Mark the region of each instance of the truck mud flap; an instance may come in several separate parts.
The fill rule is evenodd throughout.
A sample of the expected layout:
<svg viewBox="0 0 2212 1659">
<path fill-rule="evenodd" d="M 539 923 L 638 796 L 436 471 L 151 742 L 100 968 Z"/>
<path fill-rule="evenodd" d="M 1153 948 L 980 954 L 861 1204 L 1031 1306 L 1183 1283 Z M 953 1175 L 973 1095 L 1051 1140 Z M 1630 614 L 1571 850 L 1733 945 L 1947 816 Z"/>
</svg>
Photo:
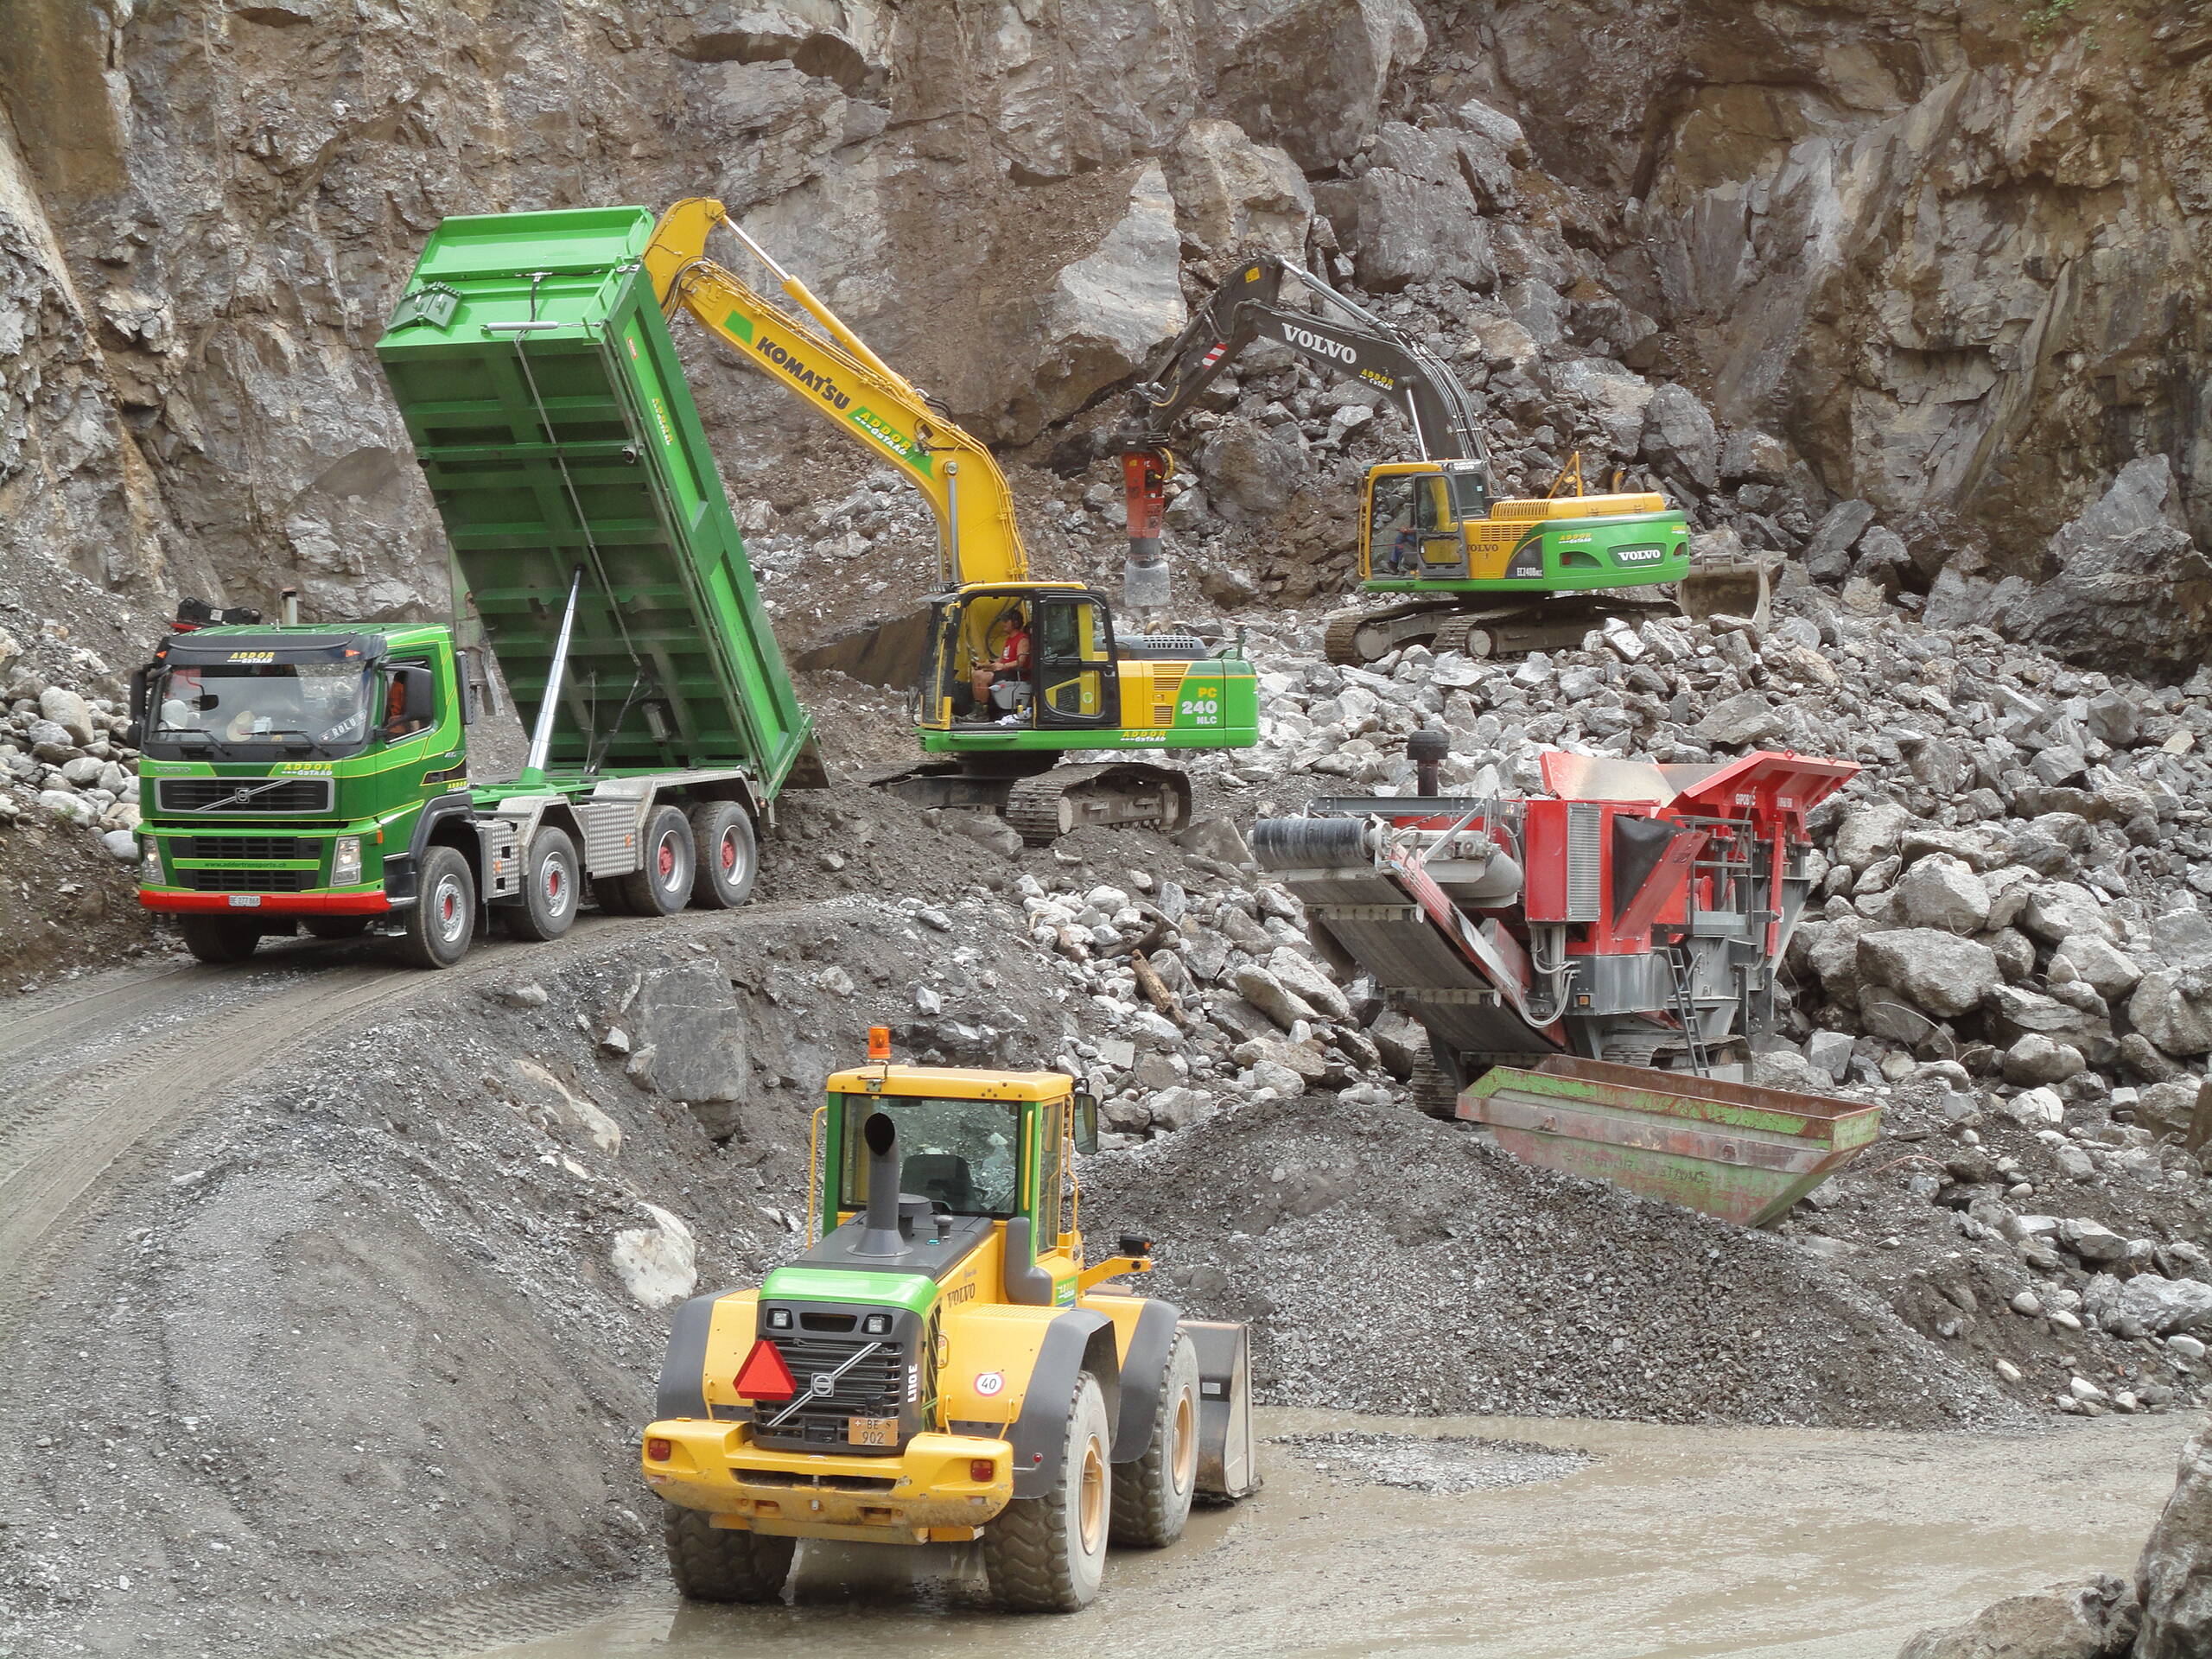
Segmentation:
<svg viewBox="0 0 2212 1659">
<path fill-rule="evenodd" d="M 1262 1484 L 1255 1458 L 1250 1398 L 1248 1326 L 1242 1322 L 1215 1322 L 1185 1319 L 1179 1328 L 1191 1336 L 1197 1354 L 1199 1378 L 1199 1445 L 1196 1481 L 1198 1491 L 1215 1499 L 1233 1500 L 1249 1495 Z"/>
</svg>

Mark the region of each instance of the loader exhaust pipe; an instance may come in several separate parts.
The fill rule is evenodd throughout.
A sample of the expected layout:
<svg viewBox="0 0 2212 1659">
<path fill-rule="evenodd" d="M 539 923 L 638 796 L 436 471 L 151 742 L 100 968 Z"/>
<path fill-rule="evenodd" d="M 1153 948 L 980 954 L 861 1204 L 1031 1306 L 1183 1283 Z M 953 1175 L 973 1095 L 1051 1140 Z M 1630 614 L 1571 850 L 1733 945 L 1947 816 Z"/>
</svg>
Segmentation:
<svg viewBox="0 0 2212 1659">
<path fill-rule="evenodd" d="M 1441 763 L 1449 751 L 1449 741 L 1445 733 L 1431 728 L 1423 728 L 1412 733 L 1406 741 L 1406 754 L 1416 768 L 1416 791 L 1421 797 L 1433 798 L 1439 794 Z"/>
<path fill-rule="evenodd" d="M 909 1246 L 901 1227 L 901 1185 L 903 1171 L 895 1123 L 888 1115 L 880 1111 L 868 1116 L 861 1132 L 868 1155 L 868 1186 L 862 1237 L 854 1248 L 855 1255 L 892 1257 L 906 1254 Z"/>
</svg>

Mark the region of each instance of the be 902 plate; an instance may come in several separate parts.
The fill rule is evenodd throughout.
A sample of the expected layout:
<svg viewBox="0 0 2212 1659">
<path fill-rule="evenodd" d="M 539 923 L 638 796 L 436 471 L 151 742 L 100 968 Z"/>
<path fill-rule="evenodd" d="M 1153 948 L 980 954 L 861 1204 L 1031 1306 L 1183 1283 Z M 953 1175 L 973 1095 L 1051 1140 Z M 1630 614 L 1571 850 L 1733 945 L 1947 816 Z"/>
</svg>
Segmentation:
<svg viewBox="0 0 2212 1659">
<path fill-rule="evenodd" d="M 891 1447 L 897 1444 L 898 1418 L 870 1418 L 855 1416 L 849 1420 L 848 1438 L 849 1444 L 866 1446 Z"/>
</svg>

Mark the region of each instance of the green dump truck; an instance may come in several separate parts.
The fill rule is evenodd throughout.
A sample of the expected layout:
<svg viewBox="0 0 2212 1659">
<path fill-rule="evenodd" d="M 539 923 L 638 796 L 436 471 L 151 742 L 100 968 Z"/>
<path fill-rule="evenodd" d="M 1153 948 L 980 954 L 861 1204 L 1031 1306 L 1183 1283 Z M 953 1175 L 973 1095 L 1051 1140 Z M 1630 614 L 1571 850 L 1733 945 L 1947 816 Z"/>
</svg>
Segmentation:
<svg viewBox="0 0 2212 1659">
<path fill-rule="evenodd" d="M 810 732 L 760 601 L 740 537 L 641 257 L 654 226 L 649 212 L 628 208 L 447 219 L 429 240 L 378 350 L 454 553 L 455 615 L 470 627 L 376 622 L 232 623 L 175 632 L 134 678 L 133 712 L 142 750 L 143 905 L 178 917 L 188 946 L 204 962 L 237 961 L 265 935 L 397 933 L 402 955 L 422 966 L 450 966 L 493 919 L 522 939 L 550 939 L 568 930 L 588 892 L 602 909 L 643 915 L 743 902 L 755 878 L 758 838 L 781 788 L 823 782 Z M 469 728 L 497 707 L 499 680 L 530 721 L 527 758 L 507 782 L 471 779 Z"/>
</svg>

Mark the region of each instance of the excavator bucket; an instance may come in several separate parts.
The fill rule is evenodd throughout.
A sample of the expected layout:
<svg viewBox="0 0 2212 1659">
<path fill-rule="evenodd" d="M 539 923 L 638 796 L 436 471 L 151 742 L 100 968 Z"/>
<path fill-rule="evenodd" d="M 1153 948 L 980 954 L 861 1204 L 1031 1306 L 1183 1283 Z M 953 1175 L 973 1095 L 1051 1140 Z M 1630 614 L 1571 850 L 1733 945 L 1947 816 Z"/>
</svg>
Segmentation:
<svg viewBox="0 0 2212 1659">
<path fill-rule="evenodd" d="M 1748 1227 L 1777 1220 L 1878 1135 L 1879 1107 L 1831 1097 L 1560 1056 L 1531 1068 L 1494 1066 L 1460 1095 L 1457 1115 L 1491 1127 L 1502 1147 L 1522 1161 L 1571 1174 L 1601 1179 L 1646 1197 L 1664 1199 Z"/>
<path fill-rule="evenodd" d="M 1770 620 L 1772 588 L 1778 562 L 1770 556 L 1747 556 L 1740 557 L 1694 559 L 1678 587 L 1677 600 L 1684 613 L 1694 622 L 1724 614 L 1747 619 L 1763 631 Z"/>
</svg>

